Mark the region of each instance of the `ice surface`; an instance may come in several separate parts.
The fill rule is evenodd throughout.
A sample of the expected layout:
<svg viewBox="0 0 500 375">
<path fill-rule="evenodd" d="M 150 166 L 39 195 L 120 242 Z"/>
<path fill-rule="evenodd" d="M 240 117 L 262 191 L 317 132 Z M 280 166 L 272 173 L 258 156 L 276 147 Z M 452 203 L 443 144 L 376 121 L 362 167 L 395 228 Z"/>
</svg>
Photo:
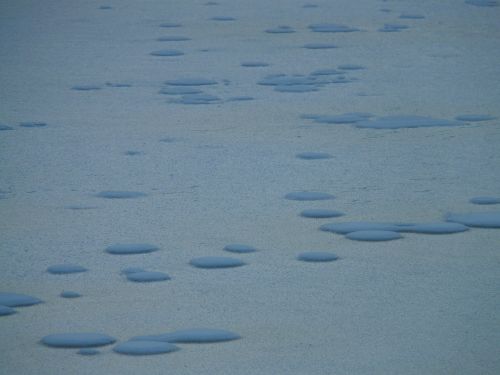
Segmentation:
<svg viewBox="0 0 500 375">
<path fill-rule="evenodd" d="M 183 36 L 162 36 L 157 38 L 157 41 L 164 42 L 172 42 L 187 41 L 191 40 L 191 38 Z"/>
<path fill-rule="evenodd" d="M 97 333 L 60 333 L 58 334 L 53 334 L 43 337 L 41 341 L 44 344 L 51 347 L 64 348 L 72 348 L 95 347 L 103 346 L 111 344 L 117 340 L 112 337 L 105 334 Z"/>
<path fill-rule="evenodd" d="M 21 127 L 28 128 L 37 128 L 46 127 L 47 125 L 47 123 L 43 122 L 22 122 L 18 125 Z"/>
<path fill-rule="evenodd" d="M 85 356 L 91 356 L 96 355 L 100 353 L 99 350 L 92 348 L 82 348 L 77 351 L 77 354 Z"/>
<path fill-rule="evenodd" d="M 160 24 L 159 27 L 164 28 L 177 28 L 182 27 L 182 24 L 174 22 L 164 22 Z"/>
<path fill-rule="evenodd" d="M 290 33 L 294 33 L 295 31 L 292 27 L 284 25 L 282 25 L 274 28 L 270 28 L 265 30 L 266 33 L 277 34 Z"/>
<path fill-rule="evenodd" d="M 464 0 L 428 1 L 331 0 L 233 1 L 183 0 L 62 1 L 2 0 L 0 6 L 0 123 L 9 128 L 0 132 L 0 291 L 22 293 L 45 300 L 29 308 L 9 306 L 18 313 L 0 318 L 0 373 L 29 375 L 98 374 L 349 374 L 499 374 L 498 251 L 500 230 L 471 226 L 495 227 L 499 205 L 474 205 L 469 198 L 500 197 L 500 130 L 500 64 L 498 0 L 468 3 Z M 111 344 L 93 358 L 76 354 L 80 348 L 57 350 L 37 344 L 40 338 L 56 332 L 102 332 L 118 338 L 120 344 L 139 334 L 167 334 L 190 326 L 227 328 L 242 336 L 242 340 L 201 346 L 178 343 L 182 350 L 165 356 L 116 355 Z M 344 236 L 318 230 L 320 224 L 335 231 L 345 222 L 365 221 L 403 235 L 405 240 L 374 243 L 347 240 Z M 227 256 L 249 265 L 231 269 L 199 269 L 188 262 L 203 256 Z M 57 276 L 46 273 L 47 265 L 75 263 L 90 269 L 87 273 Z M 299 191 L 334 193 L 336 200 L 289 201 L 284 194 Z M 302 251 L 336 253 L 341 261 L 310 263 L 296 259 Z M 172 281 L 135 283 L 126 278 L 156 271 L 170 274 Z M 152 244 L 153 250 L 118 248 L 116 256 L 104 249 L 115 242 L 132 245 L 143 241 Z M 223 250 L 232 241 L 257 247 L 257 252 L 238 254 Z M 399 32 L 377 32 L 385 23 L 410 26 Z M 150 56 L 151 50 L 180 50 L 184 56 Z M 62 290 L 81 293 L 83 298 L 63 299 Z M 43 122 L 46 126 L 18 126 L 23 121 Z M 358 227 L 351 225 L 350 231 L 373 230 L 370 225 Z M 332 159 L 314 159 L 314 153 L 328 153 Z M 76 86 L 101 90 L 71 90 Z M 233 21 L 210 19 L 231 16 Z M 332 45 L 337 49 L 308 48 Z M 331 216 L 338 210 L 347 216 Z"/>
<path fill-rule="evenodd" d="M 158 341 L 129 341 L 127 342 L 121 343 L 115 346 L 113 349 L 116 353 L 130 355 L 148 355 L 163 354 L 168 353 L 179 350 L 179 348 L 171 343 Z"/>
<path fill-rule="evenodd" d="M 331 159 L 332 155 L 328 153 L 320 152 L 303 152 L 301 153 L 296 154 L 296 158 L 307 160 L 314 160 L 327 159 Z"/>
</svg>

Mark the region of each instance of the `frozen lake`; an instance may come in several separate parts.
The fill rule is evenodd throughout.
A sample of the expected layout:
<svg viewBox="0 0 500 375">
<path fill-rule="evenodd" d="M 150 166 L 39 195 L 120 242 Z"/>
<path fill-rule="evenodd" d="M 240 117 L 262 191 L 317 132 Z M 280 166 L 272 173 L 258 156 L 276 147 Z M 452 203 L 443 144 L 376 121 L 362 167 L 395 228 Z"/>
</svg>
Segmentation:
<svg viewBox="0 0 500 375">
<path fill-rule="evenodd" d="M 66 1 L 1 0 L 0 9 L 0 277 L 0 374 L 73 374 L 492 374 L 500 374 L 500 246 L 500 0 L 304 0 Z"/>
</svg>

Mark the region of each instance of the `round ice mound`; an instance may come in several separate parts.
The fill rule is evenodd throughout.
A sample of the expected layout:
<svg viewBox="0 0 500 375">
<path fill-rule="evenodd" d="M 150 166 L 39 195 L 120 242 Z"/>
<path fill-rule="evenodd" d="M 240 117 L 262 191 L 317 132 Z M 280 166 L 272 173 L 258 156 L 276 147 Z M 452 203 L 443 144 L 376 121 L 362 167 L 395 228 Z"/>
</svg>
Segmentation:
<svg viewBox="0 0 500 375">
<path fill-rule="evenodd" d="M 321 252 L 315 251 L 317 252 L 306 252 L 300 253 L 297 257 L 297 259 L 302 261 L 309 262 L 327 262 L 334 261 L 338 259 L 338 257 L 336 254 L 329 252 Z"/>
<path fill-rule="evenodd" d="M 70 348 L 91 347 L 95 347 L 107 345 L 114 343 L 116 340 L 112 337 L 104 334 L 98 333 L 62 333 L 60 334 L 54 334 L 43 337 L 41 341 L 44 344 L 51 347 Z"/>
<path fill-rule="evenodd" d="M 304 201 L 309 201 L 326 200 L 332 199 L 336 198 L 332 195 L 327 193 L 319 192 L 309 192 L 304 191 L 300 192 L 292 192 L 285 195 L 285 199 L 291 200 Z"/>
<path fill-rule="evenodd" d="M 218 329 L 196 328 L 191 329 L 187 329 L 159 335 L 139 336 L 133 338 L 130 340 L 146 340 L 167 342 L 174 343 L 212 343 L 236 340 L 241 338 L 241 336 L 235 333 L 226 330 Z"/>
<path fill-rule="evenodd" d="M 353 240 L 362 241 L 387 241 L 394 240 L 402 238 L 401 234 L 396 232 L 380 230 L 368 230 L 364 231 L 357 231 L 346 234 L 346 238 Z"/>
<path fill-rule="evenodd" d="M 500 204 L 500 198 L 498 197 L 480 196 L 478 197 L 474 197 L 470 199 L 470 203 L 481 205 L 498 204 Z"/>
<path fill-rule="evenodd" d="M 47 268 L 47 272 L 53 274 L 61 275 L 62 274 L 69 274 L 85 272 L 87 271 L 87 269 L 81 266 L 73 264 L 60 264 L 58 265 L 54 265 Z"/>
<path fill-rule="evenodd" d="M 364 231 L 392 231 L 396 232 L 401 230 L 401 227 L 396 224 L 391 223 L 369 222 L 365 222 L 361 221 L 359 222 L 354 222 L 332 223 L 325 224 L 320 227 L 320 230 L 325 231 L 341 234 L 346 234 L 351 232 Z"/>
<path fill-rule="evenodd" d="M 148 355 L 163 354 L 168 353 L 179 350 L 179 348 L 173 344 L 167 342 L 157 341 L 129 341 L 117 345 L 112 349 L 117 353 L 129 355 Z"/>
<path fill-rule="evenodd" d="M 8 306 L 2 305 L 0 305 L 0 316 L 4 316 L 11 315 L 17 312 L 16 311 L 16 310 Z"/>
<path fill-rule="evenodd" d="M 145 244 L 139 243 L 141 244 L 116 244 L 108 246 L 105 251 L 111 254 L 120 255 L 124 255 L 141 254 L 150 253 L 159 250 L 157 246 L 149 244 Z"/>
<path fill-rule="evenodd" d="M 339 211 L 327 209 L 306 209 L 306 210 L 301 211 L 300 216 L 308 218 L 330 218 L 339 217 L 344 215 L 345 214 Z"/>
<path fill-rule="evenodd" d="M 125 199 L 138 198 L 146 196 L 146 194 L 141 192 L 131 191 L 100 191 L 96 196 L 101 198 L 112 199 Z"/>
<path fill-rule="evenodd" d="M 154 56 L 165 57 L 174 57 L 183 55 L 184 53 L 178 50 L 165 49 L 163 50 L 159 50 L 151 52 L 150 55 Z"/>
<path fill-rule="evenodd" d="M 73 291 L 64 291 L 59 295 L 63 298 L 77 298 L 81 297 L 81 294 Z"/>
<path fill-rule="evenodd" d="M 30 296 L 21 294 L 13 293 L 0 293 L 0 304 L 9 307 L 16 307 L 29 306 L 41 303 L 42 302 L 40 299 Z"/>
<path fill-rule="evenodd" d="M 170 280 L 170 276 L 166 274 L 161 272 L 143 271 L 139 271 L 141 272 L 136 272 L 128 273 L 126 278 L 130 281 L 137 282 L 152 282 Z"/>
<path fill-rule="evenodd" d="M 205 268 L 209 269 L 220 268 L 228 268 L 237 267 L 245 265 L 245 263 L 238 259 L 228 257 L 209 256 L 205 257 L 193 258 L 190 262 L 191 265 L 198 268 Z"/>
<path fill-rule="evenodd" d="M 253 247 L 248 245 L 240 244 L 229 244 L 224 247 L 224 250 L 229 252 L 238 253 L 249 253 L 254 252 L 257 250 Z"/>
<path fill-rule="evenodd" d="M 413 233 L 434 234 L 450 234 L 462 232 L 466 231 L 470 228 L 460 223 L 440 222 L 434 223 L 427 223 L 410 225 L 405 228 L 401 231 Z"/>
<path fill-rule="evenodd" d="M 500 212 L 483 212 L 479 213 L 455 214 L 449 214 L 446 219 L 448 221 L 460 223 L 470 227 L 495 228 L 500 228 Z"/>
<path fill-rule="evenodd" d="M 329 153 L 317 152 L 302 152 L 302 153 L 295 154 L 297 158 L 307 160 L 311 160 L 328 159 L 332 158 L 332 155 L 328 154 Z"/>
</svg>

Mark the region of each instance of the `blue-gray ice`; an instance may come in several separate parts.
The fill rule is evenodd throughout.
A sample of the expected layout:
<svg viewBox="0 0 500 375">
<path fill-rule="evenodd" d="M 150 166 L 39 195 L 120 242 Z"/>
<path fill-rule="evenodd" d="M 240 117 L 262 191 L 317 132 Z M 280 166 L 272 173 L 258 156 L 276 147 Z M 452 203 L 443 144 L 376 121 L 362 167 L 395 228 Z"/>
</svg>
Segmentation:
<svg viewBox="0 0 500 375">
<path fill-rule="evenodd" d="M 182 78 L 178 79 L 173 79 L 165 81 L 165 84 L 175 86 L 198 86 L 209 85 L 213 85 L 217 84 L 217 81 L 211 79 L 199 78 Z"/>
<path fill-rule="evenodd" d="M 141 271 L 139 272 L 135 272 L 129 273 L 128 272 L 126 276 L 129 281 L 138 282 L 153 282 L 170 280 L 170 278 L 168 274 L 162 272 L 148 271 Z"/>
<path fill-rule="evenodd" d="M 480 213 L 448 214 L 445 219 L 448 221 L 460 223 L 470 227 L 493 228 L 500 228 L 500 212 L 478 212 Z"/>
<path fill-rule="evenodd" d="M 0 305 L 0 316 L 4 316 L 11 315 L 17 312 L 16 311 L 16 310 L 11 307 L 4 305 Z"/>
<path fill-rule="evenodd" d="M 126 341 L 128 342 L 121 343 L 115 346 L 113 349 L 116 353 L 130 355 L 149 355 L 162 354 L 169 353 L 180 349 L 176 346 L 168 342 L 156 341 Z"/>
<path fill-rule="evenodd" d="M 300 214 L 302 217 L 311 218 L 330 218 L 339 217 L 344 215 L 344 213 L 339 211 L 327 209 L 307 209 L 302 211 Z"/>
<path fill-rule="evenodd" d="M 230 341 L 239 339 L 242 337 L 235 333 L 226 330 L 218 329 L 196 328 L 191 329 L 186 329 L 164 334 L 133 337 L 131 340 L 148 340 L 175 343 L 212 343 Z"/>
<path fill-rule="evenodd" d="M 348 32 L 352 32 L 359 31 L 359 29 L 341 24 L 326 23 L 323 23 L 319 24 L 315 24 L 309 25 L 309 29 L 314 32 L 336 33 Z"/>
<path fill-rule="evenodd" d="M 320 227 L 320 230 L 340 234 L 347 234 L 352 232 L 361 231 L 392 231 L 396 232 L 401 230 L 401 226 L 397 224 L 392 223 L 370 222 L 360 221 L 358 222 L 353 222 L 331 223 L 325 224 Z"/>
<path fill-rule="evenodd" d="M 459 121 L 470 122 L 475 122 L 488 121 L 496 119 L 496 117 L 490 115 L 482 114 L 470 114 L 466 115 L 460 115 L 455 117 L 455 119 Z"/>
<path fill-rule="evenodd" d="M 137 243 L 135 244 L 116 244 L 108 246 L 105 250 L 111 254 L 124 255 L 137 254 L 141 254 L 150 253 L 159 250 L 159 247 L 150 244 L 142 243 Z"/>
<path fill-rule="evenodd" d="M 481 205 L 500 204 L 500 197 L 480 196 L 476 197 L 474 197 L 470 199 L 470 203 Z"/>
<path fill-rule="evenodd" d="M 71 291 L 64 291 L 59 295 L 63 298 L 69 298 L 69 299 L 73 298 L 77 298 L 81 297 L 81 294 L 77 292 Z"/>
<path fill-rule="evenodd" d="M 229 244 L 224 247 L 225 252 L 226 251 L 236 253 L 248 253 L 255 252 L 256 248 L 252 246 L 243 244 Z"/>
<path fill-rule="evenodd" d="M 165 49 L 153 51 L 149 54 L 153 56 L 166 57 L 174 57 L 183 55 L 185 54 L 181 51 L 172 49 Z"/>
<path fill-rule="evenodd" d="M 43 337 L 41 341 L 44 344 L 51 347 L 66 348 L 72 348 L 95 347 L 108 345 L 113 343 L 117 340 L 112 337 L 105 334 L 99 333 L 61 333 L 59 334 L 53 334 Z"/>
<path fill-rule="evenodd" d="M 292 192 L 285 195 L 285 199 L 291 200 L 302 201 L 309 201 L 328 200 L 336 198 L 332 195 L 328 193 L 318 192 L 305 191 L 302 191 L 298 192 Z"/>
<path fill-rule="evenodd" d="M 442 119 L 437 119 L 429 117 L 415 116 L 390 116 L 386 117 L 381 117 L 376 119 L 357 122 L 355 126 L 359 128 L 386 129 L 416 128 L 427 127 L 432 127 L 453 126 L 462 125 L 463 123 L 457 121 Z"/>
<path fill-rule="evenodd" d="M 401 234 L 397 232 L 381 230 L 365 230 L 361 231 L 357 231 L 346 234 L 346 238 L 353 240 L 362 241 L 387 241 L 394 240 L 402 238 Z"/>
<path fill-rule="evenodd" d="M 14 293 L 8 293 L 0 292 L 0 305 L 11 307 L 16 307 L 29 306 L 41 303 L 42 301 L 38 298 L 27 295 Z"/>
<path fill-rule="evenodd" d="M 309 262 L 329 262 L 334 261 L 338 259 L 338 257 L 336 254 L 329 252 L 318 251 L 315 251 L 311 252 L 306 252 L 300 253 L 297 257 L 297 259 L 302 261 Z"/>
<path fill-rule="evenodd" d="M 47 272 L 53 274 L 68 274 L 86 272 L 87 270 L 86 268 L 79 265 L 73 264 L 57 264 L 59 265 L 54 265 L 50 266 L 47 268 Z"/>
<path fill-rule="evenodd" d="M 191 265 L 198 268 L 216 269 L 217 268 L 229 268 L 242 266 L 246 264 L 242 261 L 238 259 L 228 257 L 212 256 L 208 256 L 191 259 L 190 263 Z"/>
<path fill-rule="evenodd" d="M 132 191 L 102 191 L 97 194 L 96 193 L 96 197 L 110 199 L 128 199 L 144 197 L 146 196 L 146 194 L 142 192 Z"/>
<path fill-rule="evenodd" d="M 303 152 L 296 154 L 296 157 L 300 159 L 309 160 L 332 159 L 332 155 L 324 152 Z"/>
</svg>

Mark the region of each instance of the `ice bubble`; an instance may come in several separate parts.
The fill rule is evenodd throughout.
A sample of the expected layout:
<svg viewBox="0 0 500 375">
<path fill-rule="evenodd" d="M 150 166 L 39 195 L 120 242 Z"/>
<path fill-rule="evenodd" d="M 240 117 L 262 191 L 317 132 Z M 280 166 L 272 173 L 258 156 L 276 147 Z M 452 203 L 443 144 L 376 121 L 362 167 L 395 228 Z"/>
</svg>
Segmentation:
<svg viewBox="0 0 500 375">
<path fill-rule="evenodd" d="M 316 251 L 312 252 L 306 252 L 300 253 L 297 257 L 298 260 L 309 262 L 328 262 L 338 260 L 338 256 L 336 254 L 329 252 L 325 252 Z"/>
<path fill-rule="evenodd" d="M 402 238 L 401 234 L 396 232 L 391 231 L 379 230 L 365 230 L 363 231 L 357 231 L 346 234 L 346 238 L 353 240 L 362 241 L 387 241 L 394 240 Z"/>
<path fill-rule="evenodd" d="M 339 211 L 327 209 L 306 209 L 306 210 L 301 211 L 300 216 L 307 218 L 330 218 L 339 217 L 344 215 L 344 213 Z"/>
<path fill-rule="evenodd" d="M 303 191 L 299 192 L 292 192 L 285 195 L 285 199 L 301 201 L 308 201 L 327 200 L 336 198 L 332 195 L 327 193 L 320 192 Z"/>
<path fill-rule="evenodd" d="M 229 252 L 238 253 L 249 253 L 254 252 L 257 250 L 252 246 L 251 246 L 243 244 L 229 244 L 224 247 L 224 250 Z"/>
<path fill-rule="evenodd" d="M 202 268 L 212 269 L 217 268 L 225 268 L 238 267 L 247 264 L 238 259 L 228 257 L 210 256 L 203 257 L 195 258 L 190 261 L 190 264 L 195 267 Z"/>
<path fill-rule="evenodd" d="M 116 244 L 109 246 L 105 249 L 107 253 L 119 255 L 142 254 L 150 253 L 159 250 L 159 247 L 150 244 L 140 243 L 136 243 L 132 244 Z"/>
<path fill-rule="evenodd" d="M 179 350 L 179 348 L 173 344 L 167 342 L 157 341 L 130 341 L 122 343 L 115 346 L 112 350 L 117 353 L 129 355 L 148 355 L 163 354 L 168 353 Z"/>
<path fill-rule="evenodd" d="M 47 268 L 47 272 L 51 273 L 52 274 L 68 274 L 85 272 L 88 270 L 87 269 L 81 266 L 73 264 L 61 264 L 57 265 L 53 265 Z"/>
<path fill-rule="evenodd" d="M 58 334 L 53 334 L 43 337 L 41 341 L 44 344 L 51 347 L 68 348 L 93 347 L 108 345 L 114 343 L 116 340 L 112 337 L 104 334 L 98 333 L 62 333 Z"/>
</svg>

